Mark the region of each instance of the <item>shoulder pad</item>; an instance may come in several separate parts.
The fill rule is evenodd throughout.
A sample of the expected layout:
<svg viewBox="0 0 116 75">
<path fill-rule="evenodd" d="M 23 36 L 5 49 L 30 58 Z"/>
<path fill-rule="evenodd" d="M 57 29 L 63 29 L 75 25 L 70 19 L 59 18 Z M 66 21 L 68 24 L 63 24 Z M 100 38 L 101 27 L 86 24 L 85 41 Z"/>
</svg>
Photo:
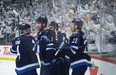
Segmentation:
<svg viewBox="0 0 116 75">
<path fill-rule="evenodd" d="M 53 35 L 54 33 L 52 30 L 48 29 L 44 31 L 44 34 L 49 35 Z"/>
<path fill-rule="evenodd" d="M 74 37 L 78 36 L 78 32 L 74 32 L 72 35 L 72 37 Z"/>
<path fill-rule="evenodd" d="M 16 43 L 14 44 L 19 45 L 20 44 L 20 40 L 18 40 L 14 42 Z"/>
<path fill-rule="evenodd" d="M 54 32 L 52 30 L 48 29 L 44 31 L 47 33 L 52 32 Z"/>
</svg>

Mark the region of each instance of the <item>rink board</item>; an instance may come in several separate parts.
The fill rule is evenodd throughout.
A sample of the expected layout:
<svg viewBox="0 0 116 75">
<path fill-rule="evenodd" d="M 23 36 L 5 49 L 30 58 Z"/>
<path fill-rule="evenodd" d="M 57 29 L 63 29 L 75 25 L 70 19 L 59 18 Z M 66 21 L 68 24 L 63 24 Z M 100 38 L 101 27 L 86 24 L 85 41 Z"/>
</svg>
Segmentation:
<svg viewBox="0 0 116 75">
<path fill-rule="evenodd" d="M 87 72 L 86 71 L 86 75 L 116 75 L 116 59 L 110 59 L 102 57 L 96 56 L 91 56 L 92 58 L 92 62 L 94 62 L 95 66 L 94 68 L 89 68 Z"/>
<path fill-rule="evenodd" d="M 15 60 L 16 56 L 17 55 L 12 54 L 10 51 L 11 46 L 9 45 L 0 45 L 0 60 Z"/>
<path fill-rule="evenodd" d="M 95 66 L 94 68 L 88 68 L 88 71 L 87 69 L 86 75 L 116 75 L 116 59 L 114 60 L 115 59 L 110 59 L 97 56 L 91 56 L 92 58 L 92 62 L 94 62 Z M 10 51 L 11 46 L 9 45 L 0 45 L 0 60 L 15 60 L 16 59 L 16 55 L 12 54 Z"/>
</svg>

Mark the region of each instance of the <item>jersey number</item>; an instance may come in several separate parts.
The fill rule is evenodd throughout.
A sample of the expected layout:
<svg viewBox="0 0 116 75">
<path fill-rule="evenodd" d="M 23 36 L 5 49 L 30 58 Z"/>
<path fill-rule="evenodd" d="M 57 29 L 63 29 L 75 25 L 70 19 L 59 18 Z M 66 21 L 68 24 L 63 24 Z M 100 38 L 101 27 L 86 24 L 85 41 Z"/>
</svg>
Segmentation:
<svg viewBox="0 0 116 75">
<path fill-rule="evenodd" d="M 73 38 L 72 44 L 73 43 L 77 43 L 78 39 L 77 38 Z"/>
</svg>

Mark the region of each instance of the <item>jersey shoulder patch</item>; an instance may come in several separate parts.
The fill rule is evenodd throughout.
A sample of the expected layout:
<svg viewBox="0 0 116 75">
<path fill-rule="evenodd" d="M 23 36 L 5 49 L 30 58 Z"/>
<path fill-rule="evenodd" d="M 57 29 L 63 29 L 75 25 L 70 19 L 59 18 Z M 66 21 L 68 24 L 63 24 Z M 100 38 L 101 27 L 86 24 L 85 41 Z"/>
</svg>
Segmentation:
<svg viewBox="0 0 116 75">
<path fill-rule="evenodd" d="M 21 44 L 20 43 L 20 40 L 16 40 L 15 43 L 17 45 Z"/>
</svg>

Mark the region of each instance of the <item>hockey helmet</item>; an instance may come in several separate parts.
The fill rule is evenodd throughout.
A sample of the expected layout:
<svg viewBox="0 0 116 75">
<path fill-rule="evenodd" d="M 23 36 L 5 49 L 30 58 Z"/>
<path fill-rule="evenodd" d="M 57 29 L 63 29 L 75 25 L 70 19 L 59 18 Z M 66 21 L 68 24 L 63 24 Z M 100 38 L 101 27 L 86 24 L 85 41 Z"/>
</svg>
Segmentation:
<svg viewBox="0 0 116 75">
<path fill-rule="evenodd" d="M 74 23 L 74 25 L 77 25 L 82 26 L 83 25 L 83 21 L 79 18 L 75 19 L 74 20 L 73 18 L 72 23 Z"/>
<path fill-rule="evenodd" d="M 48 25 L 50 26 L 54 26 L 58 28 L 58 23 L 54 22 L 56 21 L 50 21 L 52 22 Z"/>
<path fill-rule="evenodd" d="M 53 26 L 56 27 L 56 22 L 55 21 L 51 21 L 51 24 L 50 22 L 49 26 Z"/>
<path fill-rule="evenodd" d="M 28 24 L 26 23 L 24 23 L 20 25 L 19 28 L 20 30 L 24 30 L 32 27 Z"/>
<path fill-rule="evenodd" d="M 36 23 L 43 23 L 47 24 L 48 20 L 47 17 L 40 16 L 40 18 L 39 16 L 36 20 Z"/>
</svg>

